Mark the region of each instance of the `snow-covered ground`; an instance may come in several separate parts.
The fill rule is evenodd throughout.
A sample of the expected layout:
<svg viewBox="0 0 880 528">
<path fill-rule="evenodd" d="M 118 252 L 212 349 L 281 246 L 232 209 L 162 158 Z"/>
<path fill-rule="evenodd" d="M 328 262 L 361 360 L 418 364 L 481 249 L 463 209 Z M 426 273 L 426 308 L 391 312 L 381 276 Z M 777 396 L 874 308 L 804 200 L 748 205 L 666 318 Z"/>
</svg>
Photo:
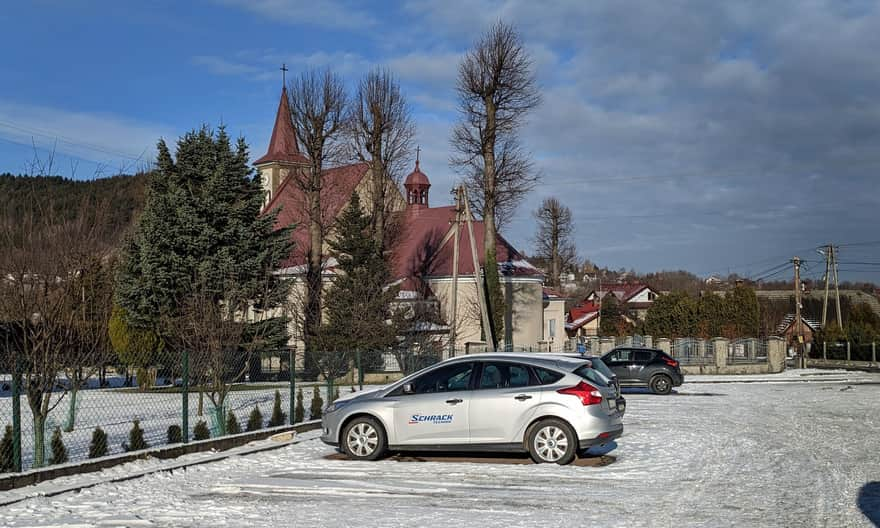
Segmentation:
<svg viewBox="0 0 880 528">
<path fill-rule="evenodd" d="M 880 375 L 846 374 L 816 374 L 800 384 L 789 375 L 744 383 L 688 383 L 669 398 L 636 391 L 627 394 L 626 433 L 607 454 L 617 460 L 603 467 L 514 465 L 500 463 L 404 462 L 393 460 L 370 463 L 325 458 L 335 450 L 320 443 L 314 432 L 303 435 L 302 442 L 276 450 L 234 457 L 173 472 L 159 472 L 128 481 L 106 484 L 53 497 L 35 497 L 0 508 L 0 526 L 428 526 L 432 525 L 498 527 L 523 526 L 869 526 L 880 519 Z M 16 493 L 37 493 L 96 476 L 82 475 L 23 489 Z M 107 470 L 102 476 L 107 479 L 141 471 L 150 464 L 167 463 L 146 461 Z"/>
</svg>

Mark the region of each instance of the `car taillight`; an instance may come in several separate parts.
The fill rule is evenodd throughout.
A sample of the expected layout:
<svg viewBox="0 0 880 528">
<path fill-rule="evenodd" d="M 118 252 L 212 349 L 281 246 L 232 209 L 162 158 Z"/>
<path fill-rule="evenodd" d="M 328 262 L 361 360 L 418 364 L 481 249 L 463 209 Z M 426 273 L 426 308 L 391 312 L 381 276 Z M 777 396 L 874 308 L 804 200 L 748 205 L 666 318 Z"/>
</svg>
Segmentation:
<svg viewBox="0 0 880 528">
<path fill-rule="evenodd" d="M 572 395 L 578 397 L 584 406 L 599 404 L 603 401 L 602 393 L 595 387 L 584 382 L 579 382 L 576 386 L 557 390 L 559 394 Z"/>
<path fill-rule="evenodd" d="M 679 366 L 679 362 L 676 360 L 670 358 L 664 357 L 663 360 L 666 364 L 674 368 Z"/>
</svg>

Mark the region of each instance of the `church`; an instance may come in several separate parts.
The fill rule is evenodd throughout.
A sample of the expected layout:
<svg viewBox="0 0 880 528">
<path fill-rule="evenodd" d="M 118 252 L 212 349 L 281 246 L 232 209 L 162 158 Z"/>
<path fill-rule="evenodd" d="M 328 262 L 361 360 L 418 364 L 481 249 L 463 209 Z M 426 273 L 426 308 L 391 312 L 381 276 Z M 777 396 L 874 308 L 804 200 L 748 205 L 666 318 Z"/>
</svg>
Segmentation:
<svg viewBox="0 0 880 528">
<path fill-rule="evenodd" d="M 478 305 L 474 266 L 468 229 L 461 226 L 457 253 L 453 241 L 454 226 L 457 216 L 455 205 L 431 206 L 430 179 L 422 170 L 417 156 L 414 168 L 404 181 L 404 193 L 395 184 L 387 205 L 392 212 L 391 221 L 399 229 L 390 248 L 390 263 L 395 285 L 400 288 L 398 298 L 401 303 L 417 300 L 435 302 L 446 325 L 434 325 L 429 330 L 440 346 L 446 347 L 453 332 L 457 351 L 485 351 Z M 278 211 L 277 226 L 298 226 L 292 231 L 293 249 L 278 272 L 294 279 L 291 305 L 295 306 L 305 298 L 304 280 L 308 239 L 306 210 L 302 194 L 291 181 L 290 174 L 307 169 L 308 160 L 299 149 L 290 114 L 286 88 L 281 95 L 267 153 L 254 162 L 266 194 L 265 211 Z M 548 296 L 543 286 L 544 275 L 499 234 L 497 240 L 497 262 L 506 299 L 505 330 L 500 339 L 502 348 L 510 350 L 561 350 L 565 335 L 556 331 L 559 300 Z M 362 162 L 323 169 L 321 205 L 324 225 L 329 227 L 348 205 L 353 192 L 357 192 L 363 204 L 368 203 L 373 179 L 386 176 L 373 174 L 368 164 Z M 473 220 L 473 233 L 480 266 L 486 266 L 482 222 Z M 291 331 L 293 344 L 302 349 L 302 329 L 294 316 Z M 452 317 L 453 278 L 456 253 L 458 258 L 456 314 Z M 324 281 L 332 280 L 335 259 L 325 258 Z M 455 329 L 448 325 L 451 320 L 456 320 Z"/>
</svg>

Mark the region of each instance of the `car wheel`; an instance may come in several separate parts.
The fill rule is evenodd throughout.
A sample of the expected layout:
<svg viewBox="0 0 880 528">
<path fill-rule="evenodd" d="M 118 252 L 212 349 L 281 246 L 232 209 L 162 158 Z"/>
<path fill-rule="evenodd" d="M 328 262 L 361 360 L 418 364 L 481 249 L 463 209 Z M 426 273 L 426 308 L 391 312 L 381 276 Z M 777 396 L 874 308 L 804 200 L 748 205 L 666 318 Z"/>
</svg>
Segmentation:
<svg viewBox="0 0 880 528">
<path fill-rule="evenodd" d="M 568 464 L 574 460 L 578 447 L 578 439 L 574 432 L 568 424 L 558 419 L 545 419 L 535 424 L 530 430 L 528 437 L 528 448 L 531 458 L 537 463 L 556 463 L 562 465 Z"/>
<path fill-rule="evenodd" d="M 653 393 L 657 394 L 666 395 L 670 393 L 672 389 L 672 381 L 666 374 L 660 374 L 653 377 L 650 382 L 650 388 Z"/>
<path fill-rule="evenodd" d="M 351 458 L 358 460 L 376 460 L 382 457 L 387 450 L 387 441 L 384 429 L 374 418 L 364 416 L 356 418 L 347 424 L 343 431 L 341 444 L 344 453 Z"/>
</svg>

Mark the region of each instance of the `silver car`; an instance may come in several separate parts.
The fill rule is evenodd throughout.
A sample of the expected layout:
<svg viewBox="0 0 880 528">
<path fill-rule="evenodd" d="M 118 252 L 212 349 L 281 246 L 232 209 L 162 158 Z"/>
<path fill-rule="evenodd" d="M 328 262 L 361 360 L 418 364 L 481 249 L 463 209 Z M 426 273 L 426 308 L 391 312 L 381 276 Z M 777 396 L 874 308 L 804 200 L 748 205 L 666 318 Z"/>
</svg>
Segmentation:
<svg viewBox="0 0 880 528">
<path fill-rule="evenodd" d="M 546 354 L 491 353 L 452 358 L 417 372 L 389 386 L 340 398 L 327 407 L 322 420 L 324 443 L 338 447 L 353 459 L 376 460 L 390 451 L 527 451 L 536 462 L 566 464 L 572 461 L 579 450 L 609 442 L 623 433 L 622 417 L 617 408 L 614 387 L 591 367 L 589 360 Z"/>
</svg>

